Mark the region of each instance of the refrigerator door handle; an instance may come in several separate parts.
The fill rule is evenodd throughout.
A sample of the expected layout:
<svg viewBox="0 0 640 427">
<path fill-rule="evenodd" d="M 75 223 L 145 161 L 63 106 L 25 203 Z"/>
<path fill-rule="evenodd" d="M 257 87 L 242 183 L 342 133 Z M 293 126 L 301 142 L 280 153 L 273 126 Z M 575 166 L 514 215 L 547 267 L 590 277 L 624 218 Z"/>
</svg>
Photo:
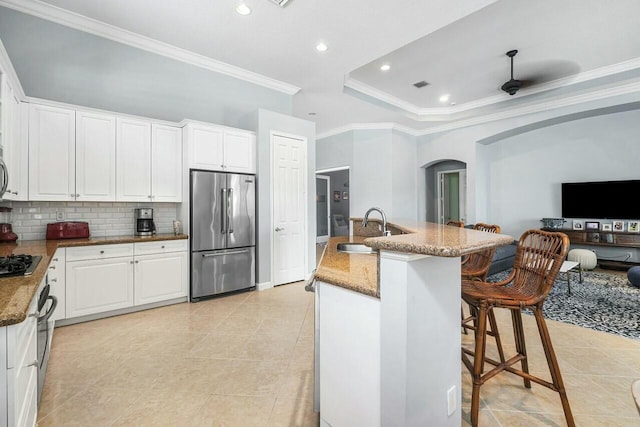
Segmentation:
<svg viewBox="0 0 640 427">
<path fill-rule="evenodd" d="M 240 254 L 248 252 L 248 249 L 241 249 L 243 250 L 229 251 L 215 253 L 203 254 L 202 255 L 203 258 L 214 257 L 229 255 Z"/>
<path fill-rule="evenodd" d="M 221 216 L 221 233 L 227 233 L 227 226 L 228 216 L 226 202 L 227 204 L 227 189 L 222 187 L 221 192 L 221 199 L 222 203 Z"/>
<path fill-rule="evenodd" d="M 227 195 L 227 201 L 228 219 L 227 221 L 228 233 L 233 233 L 233 219 L 234 215 L 233 208 L 233 190 L 232 188 L 228 188 Z"/>
</svg>

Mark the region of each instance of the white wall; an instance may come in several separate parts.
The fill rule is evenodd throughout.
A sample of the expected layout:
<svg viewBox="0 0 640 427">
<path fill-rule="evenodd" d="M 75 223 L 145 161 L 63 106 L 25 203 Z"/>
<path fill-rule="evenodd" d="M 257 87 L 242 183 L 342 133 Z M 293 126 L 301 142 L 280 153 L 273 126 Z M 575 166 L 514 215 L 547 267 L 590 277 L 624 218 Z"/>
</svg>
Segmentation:
<svg viewBox="0 0 640 427">
<path fill-rule="evenodd" d="M 393 132 L 391 148 L 392 154 L 391 173 L 392 171 L 392 210 L 394 219 L 400 219 L 417 220 L 417 200 L 416 196 L 417 188 L 418 170 L 415 166 L 415 162 L 417 150 L 415 137 L 401 133 Z"/>
<path fill-rule="evenodd" d="M 307 255 L 309 272 L 315 268 L 315 244 L 316 224 L 315 185 L 316 156 L 315 123 L 267 110 L 259 109 L 257 119 L 257 217 L 257 283 L 266 285 L 271 283 L 272 246 L 271 232 L 272 228 L 271 219 L 271 131 L 280 132 L 305 138 L 307 143 L 307 233 L 308 251 Z"/>
</svg>

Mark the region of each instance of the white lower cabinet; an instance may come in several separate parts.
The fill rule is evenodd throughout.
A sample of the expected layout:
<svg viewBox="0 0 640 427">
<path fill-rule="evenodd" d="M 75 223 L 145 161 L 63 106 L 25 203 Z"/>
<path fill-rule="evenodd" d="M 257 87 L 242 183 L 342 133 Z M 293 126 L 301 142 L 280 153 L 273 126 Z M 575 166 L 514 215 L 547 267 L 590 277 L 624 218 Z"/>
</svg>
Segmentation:
<svg viewBox="0 0 640 427">
<path fill-rule="evenodd" d="M 37 414 L 37 375 L 38 370 L 37 355 L 37 298 L 43 285 L 42 283 L 28 310 L 26 319 L 20 323 L 0 328 L 0 362 L 0 393 L 2 405 L 0 409 L 0 426 L 35 426 Z"/>
<path fill-rule="evenodd" d="M 136 256 L 135 259 L 134 301 L 135 305 L 141 305 L 166 300 L 183 297 L 187 295 L 187 266 L 188 260 L 186 252 L 176 252 L 172 253 L 151 255 Z"/>
<path fill-rule="evenodd" d="M 188 261 L 186 240 L 172 240 L 139 243 L 85 246 L 66 249 L 66 289 L 64 301 L 64 312 L 67 319 L 90 315 L 186 297 L 188 293 Z M 52 271 L 59 271 L 57 267 Z"/>
<path fill-rule="evenodd" d="M 56 250 L 56 251 L 49 265 L 47 273 L 50 286 L 50 294 L 57 298 L 57 306 L 51 318 L 53 320 L 60 320 L 66 318 L 66 285 L 65 281 L 66 257 L 66 251 L 63 247 Z"/>
<path fill-rule="evenodd" d="M 124 308 L 133 306 L 133 257 L 117 257 L 115 258 L 97 259 L 67 262 L 66 274 L 66 317 L 70 318 Z"/>
</svg>

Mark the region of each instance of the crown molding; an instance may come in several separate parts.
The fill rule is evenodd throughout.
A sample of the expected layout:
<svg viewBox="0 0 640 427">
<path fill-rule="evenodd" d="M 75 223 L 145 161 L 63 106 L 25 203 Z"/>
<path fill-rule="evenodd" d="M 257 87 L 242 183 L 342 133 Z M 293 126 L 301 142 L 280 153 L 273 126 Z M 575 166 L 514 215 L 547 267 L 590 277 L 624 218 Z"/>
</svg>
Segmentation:
<svg viewBox="0 0 640 427">
<path fill-rule="evenodd" d="M 447 121 L 454 120 L 452 116 L 456 114 L 506 101 L 513 98 L 509 95 L 501 94 L 453 106 L 430 108 L 423 108 L 383 91 L 377 89 L 360 81 L 347 76 L 344 86 L 404 111 L 419 121 Z M 640 57 L 630 60 L 588 71 L 572 76 L 566 77 L 520 90 L 519 95 L 531 95 L 592 80 L 609 76 L 640 68 Z"/>
<path fill-rule="evenodd" d="M 351 131 L 362 130 L 388 130 L 400 132 L 412 136 L 418 136 L 421 134 L 417 130 L 395 123 L 388 122 L 386 123 L 355 123 L 339 127 L 316 135 L 316 140 L 318 140 Z"/>
<path fill-rule="evenodd" d="M 0 0 L 0 5 L 72 28 L 153 53 L 192 65 L 242 80 L 290 95 L 296 94 L 300 88 L 290 84 L 271 78 L 171 45 L 73 12 L 36 0 Z"/>
<path fill-rule="evenodd" d="M 418 136 L 433 134 L 500 120 L 557 109 L 609 98 L 624 95 L 640 92 L 640 82 L 636 82 L 615 87 L 597 90 L 587 93 L 578 95 L 570 96 L 560 99 L 541 102 L 536 104 L 513 109 L 509 109 L 497 113 L 484 115 L 422 130 L 417 132 Z"/>
<path fill-rule="evenodd" d="M 413 129 L 394 123 L 355 123 L 335 128 L 317 135 L 318 140 L 350 131 L 357 130 L 396 130 L 412 136 L 421 136 L 440 133 L 490 122 L 512 118 L 576 105 L 605 99 L 618 96 L 631 94 L 640 92 L 640 82 L 635 82 L 622 85 L 593 91 L 583 94 L 565 97 L 561 99 L 550 100 L 541 102 L 531 105 L 514 108 L 491 114 L 480 115 L 476 117 L 456 121 L 420 130 Z"/>
<path fill-rule="evenodd" d="M 5 74 L 8 80 L 10 85 L 14 91 L 14 93 L 21 102 L 25 97 L 25 93 L 12 64 L 4 46 L 0 39 L 0 68 Z"/>
</svg>

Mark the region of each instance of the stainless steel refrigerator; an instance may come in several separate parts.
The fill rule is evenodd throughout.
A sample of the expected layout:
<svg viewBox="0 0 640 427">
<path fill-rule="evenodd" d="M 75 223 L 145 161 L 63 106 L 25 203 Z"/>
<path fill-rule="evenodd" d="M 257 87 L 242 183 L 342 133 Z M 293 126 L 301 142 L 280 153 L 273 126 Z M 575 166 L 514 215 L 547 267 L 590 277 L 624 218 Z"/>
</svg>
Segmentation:
<svg viewBox="0 0 640 427">
<path fill-rule="evenodd" d="M 190 175 L 190 228 L 191 250 L 191 300 L 196 301 L 202 298 L 239 290 L 255 287 L 255 176 L 251 175 L 191 170 Z"/>
</svg>

